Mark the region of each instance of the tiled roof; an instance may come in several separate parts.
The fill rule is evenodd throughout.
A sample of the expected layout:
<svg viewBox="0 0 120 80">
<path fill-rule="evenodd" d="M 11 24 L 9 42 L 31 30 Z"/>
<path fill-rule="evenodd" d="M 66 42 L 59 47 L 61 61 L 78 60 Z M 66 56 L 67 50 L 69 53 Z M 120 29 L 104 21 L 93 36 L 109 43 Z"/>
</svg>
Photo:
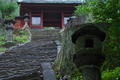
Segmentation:
<svg viewBox="0 0 120 80">
<path fill-rule="evenodd" d="M 81 3 L 85 0 L 20 0 L 17 2 L 28 3 Z"/>
</svg>

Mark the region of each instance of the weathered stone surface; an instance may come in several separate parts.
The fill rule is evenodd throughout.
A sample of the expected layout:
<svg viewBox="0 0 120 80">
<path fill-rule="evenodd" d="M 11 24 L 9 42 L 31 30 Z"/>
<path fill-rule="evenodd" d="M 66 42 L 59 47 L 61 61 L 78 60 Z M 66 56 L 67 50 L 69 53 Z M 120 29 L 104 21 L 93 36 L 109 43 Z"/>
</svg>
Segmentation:
<svg viewBox="0 0 120 80">
<path fill-rule="evenodd" d="M 59 33 L 60 30 L 58 29 L 49 29 L 51 30 L 45 29 L 39 30 L 35 29 L 37 30 L 30 30 L 32 34 L 32 41 L 41 40 L 52 40 L 50 41 L 55 40 L 60 40 L 61 39 Z"/>
<path fill-rule="evenodd" d="M 58 70 L 59 74 L 60 72 L 62 76 L 63 74 L 63 76 L 67 74 L 70 75 L 73 73 L 76 68 L 76 67 L 73 62 L 73 56 L 76 52 L 75 48 L 75 44 L 72 43 L 72 41 L 71 37 L 74 32 L 80 28 L 81 28 L 81 26 L 90 24 L 92 23 L 86 23 L 85 20 L 86 20 L 85 17 L 81 16 L 73 19 L 70 19 L 65 27 L 66 27 L 64 31 L 62 33 L 61 31 L 62 39 L 62 49 L 61 49 L 57 59 L 55 62 L 55 65 Z M 93 24 L 96 26 L 100 28 L 100 30 L 104 31 L 108 28 L 109 24 L 101 23 L 97 23 L 99 24 Z"/>
<path fill-rule="evenodd" d="M 29 42 L 23 45 L 14 47 L 9 50 L 7 50 L 4 54 L 0 55 L 0 80 L 42 80 L 40 76 L 41 74 L 41 63 L 46 62 L 54 62 L 56 58 L 57 54 L 57 47 L 54 41 L 43 39 L 45 40 L 40 40 Z"/>
<path fill-rule="evenodd" d="M 43 73 L 43 80 L 56 80 L 56 77 L 53 69 L 52 68 L 51 64 L 49 63 L 41 63 L 41 65 Z"/>
<path fill-rule="evenodd" d="M 9 42 L 8 42 L 3 45 L 1 46 L 8 48 L 13 47 L 11 46 L 15 46 L 15 43 Z"/>
</svg>

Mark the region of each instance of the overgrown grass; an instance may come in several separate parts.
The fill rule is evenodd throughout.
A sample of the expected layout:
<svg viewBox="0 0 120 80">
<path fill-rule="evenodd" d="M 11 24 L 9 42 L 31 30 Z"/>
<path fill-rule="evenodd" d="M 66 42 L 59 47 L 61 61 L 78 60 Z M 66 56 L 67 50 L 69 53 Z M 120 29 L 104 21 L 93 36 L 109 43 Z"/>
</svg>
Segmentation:
<svg viewBox="0 0 120 80">
<path fill-rule="evenodd" d="M 16 30 L 15 30 L 13 34 L 13 43 L 18 44 L 25 43 L 23 42 L 28 42 L 28 33 L 26 31 Z M 2 36 L 0 36 L 0 52 L 2 52 L 8 49 L 8 48 L 3 47 L 2 45 L 4 45 L 7 41 L 6 36 L 8 34 L 6 34 Z"/>
<path fill-rule="evenodd" d="M 0 52 L 2 52 L 8 49 L 9 48 L 0 47 Z"/>
<path fill-rule="evenodd" d="M 20 43 L 28 42 L 28 38 L 29 36 L 27 32 L 26 31 L 16 30 L 14 33 L 13 38 L 13 42 L 17 44 L 22 44 Z"/>
<path fill-rule="evenodd" d="M 6 41 L 4 37 L 2 35 L 0 38 L 0 45 L 6 44 L 5 43 Z"/>
<path fill-rule="evenodd" d="M 6 43 L 6 41 L 4 37 L 5 36 L 0 36 L 0 52 L 7 50 L 8 49 L 1 46 Z"/>
</svg>

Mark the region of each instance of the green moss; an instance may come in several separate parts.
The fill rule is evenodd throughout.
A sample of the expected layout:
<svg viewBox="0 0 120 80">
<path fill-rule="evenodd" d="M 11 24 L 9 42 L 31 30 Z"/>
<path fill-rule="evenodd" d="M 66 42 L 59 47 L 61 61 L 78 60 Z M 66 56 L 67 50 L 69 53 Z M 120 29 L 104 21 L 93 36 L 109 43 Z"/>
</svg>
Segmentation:
<svg viewBox="0 0 120 80">
<path fill-rule="evenodd" d="M 71 40 L 71 36 L 78 27 L 79 26 L 74 26 L 76 27 L 72 27 L 72 29 L 70 28 L 65 29 L 64 33 L 63 31 L 62 34 L 62 42 L 61 40 L 62 44 L 62 48 L 59 55 L 57 56 L 59 56 L 55 63 L 55 69 L 58 73 L 59 74 L 64 76 L 65 75 L 72 75 L 72 73 L 73 73 L 75 68 L 76 68 L 73 62 L 73 55 L 75 52 L 75 44 L 73 44 Z"/>
<path fill-rule="evenodd" d="M 80 70 L 76 68 L 72 74 L 71 79 L 74 80 L 83 80 L 82 77 L 82 75 L 80 71 L 78 71 Z"/>
</svg>

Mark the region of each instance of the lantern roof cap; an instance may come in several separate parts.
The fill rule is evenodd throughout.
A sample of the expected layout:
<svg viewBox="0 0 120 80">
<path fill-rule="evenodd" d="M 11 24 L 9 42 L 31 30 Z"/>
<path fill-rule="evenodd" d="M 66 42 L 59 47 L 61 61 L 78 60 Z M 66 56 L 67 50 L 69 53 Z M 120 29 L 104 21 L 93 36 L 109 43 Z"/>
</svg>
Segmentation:
<svg viewBox="0 0 120 80">
<path fill-rule="evenodd" d="M 88 24 L 83 26 L 82 26 L 76 31 L 75 31 L 71 37 L 72 37 L 72 42 L 75 44 L 78 38 L 85 35 L 93 35 L 99 37 L 102 42 L 105 40 L 106 36 L 105 32 L 102 31 L 97 27 L 93 24 Z"/>
<path fill-rule="evenodd" d="M 16 24 L 15 23 L 17 22 L 13 19 L 5 19 L 4 22 L 5 24 L 10 23 Z"/>
</svg>

